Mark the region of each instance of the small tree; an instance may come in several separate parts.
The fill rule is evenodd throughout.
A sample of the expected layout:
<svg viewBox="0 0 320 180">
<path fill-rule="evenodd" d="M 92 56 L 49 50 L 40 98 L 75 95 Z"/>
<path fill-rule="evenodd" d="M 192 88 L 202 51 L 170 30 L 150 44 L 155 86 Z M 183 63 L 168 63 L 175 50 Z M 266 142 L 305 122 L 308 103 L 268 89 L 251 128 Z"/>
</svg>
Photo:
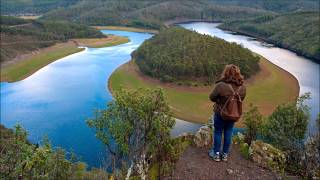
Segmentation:
<svg viewBox="0 0 320 180">
<path fill-rule="evenodd" d="M 243 119 L 246 127 L 245 135 L 245 139 L 244 139 L 247 144 L 250 145 L 252 141 L 256 140 L 258 134 L 261 128 L 263 121 L 263 117 L 259 111 L 257 107 L 250 104 L 250 108 L 248 112 L 244 113 Z"/>
<path fill-rule="evenodd" d="M 287 156 L 287 170 L 293 171 L 297 171 L 301 169 L 301 159 L 303 152 L 304 143 L 303 143 L 310 115 L 309 114 L 309 107 L 303 104 L 305 100 L 310 98 L 310 94 L 306 94 L 300 97 L 299 97 L 297 101 L 285 104 L 278 106 L 274 112 L 269 116 L 263 128 L 262 134 L 264 139 L 268 142 L 272 144 L 286 152 Z"/>
<path fill-rule="evenodd" d="M 164 97 L 163 91 L 160 89 L 151 90 L 147 89 L 139 89 L 135 91 L 128 91 L 120 89 L 116 94 L 114 99 L 105 110 L 98 111 L 96 118 L 88 121 L 88 125 L 96 130 L 96 135 L 107 147 L 110 152 L 113 156 L 113 161 L 117 160 L 121 161 L 125 159 L 129 160 L 129 168 L 127 177 L 130 177 L 131 172 L 140 174 L 142 179 L 146 178 L 150 160 L 155 157 L 157 153 L 167 141 L 170 137 L 170 131 L 174 124 L 174 120 Z M 116 170 L 115 161 L 113 164 L 113 170 Z"/>
<path fill-rule="evenodd" d="M 264 126 L 263 131 L 263 135 L 265 139 L 273 144 L 278 147 L 284 150 L 290 150 L 293 144 L 300 143 L 302 142 L 305 136 L 310 115 L 308 106 L 303 104 L 305 100 L 310 98 L 310 94 L 306 94 L 298 98 L 297 102 L 288 103 L 278 106 L 274 112 L 270 115 Z"/>
</svg>

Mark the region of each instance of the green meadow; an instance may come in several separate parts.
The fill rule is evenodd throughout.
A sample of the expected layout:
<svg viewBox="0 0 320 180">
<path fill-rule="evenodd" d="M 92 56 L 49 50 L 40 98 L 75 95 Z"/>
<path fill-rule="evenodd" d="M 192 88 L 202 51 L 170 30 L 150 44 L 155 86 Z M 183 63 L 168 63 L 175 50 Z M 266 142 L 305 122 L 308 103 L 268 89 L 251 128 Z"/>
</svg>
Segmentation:
<svg viewBox="0 0 320 180">
<path fill-rule="evenodd" d="M 123 65 L 116 70 L 109 79 L 108 86 L 112 93 L 116 93 L 119 88 L 131 89 L 146 88 L 162 88 L 166 94 L 167 100 L 175 116 L 176 117 L 187 121 L 199 123 L 207 123 L 212 113 L 212 104 L 208 97 L 213 87 L 206 86 L 198 87 L 179 86 L 179 85 L 167 83 L 163 83 L 159 81 L 143 75 L 139 70 L 134 61 L 131 61 Z M 277 105 L 293 100 L 299 95 L 299 86 L 297 80 L 292 75 L 280 68 L 274 65 L 262 57 L 260 63 L 261 71 L 246 82 L 247 90 L 247 96 L 245 100 L 245 109 L 251 103 L 258 106 L 263 115 L 269 115 L 275 109 Z M 241 122 L 237 124 L 238 128 L 244 126 Z"/>
</svg>

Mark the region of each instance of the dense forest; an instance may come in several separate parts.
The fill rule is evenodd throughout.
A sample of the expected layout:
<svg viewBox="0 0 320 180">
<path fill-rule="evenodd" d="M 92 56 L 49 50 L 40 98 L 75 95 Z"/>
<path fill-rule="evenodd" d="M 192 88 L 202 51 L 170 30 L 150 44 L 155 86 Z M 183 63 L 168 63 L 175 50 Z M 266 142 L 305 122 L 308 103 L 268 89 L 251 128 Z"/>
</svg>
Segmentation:
<svg viewBox="0 0 320 180">
<path fill-rule="evenodd" d="M 227 5 L 240 6 L 266 10 L 281 13 L 293 12 L 298 11 L 318 11 L 319 9 L 319 0 L 293 0 L 295 1 L 289 0 L 259 0 L 255 1 L 249 0 L 210 0 L 208 1 L 222 5 Z"/>
<path fill-rule="evenodd" d="M 46 47 L 54 44 L 58 42 L 63 42 L 70 39 L 75 38 L 90 38 L 103 37 L 104 35 L 100 32 L 90 27 L 73 23 L 62 21 L 31 20 L 26 20 L 9 16 L 1 16 L 1 63 L 9 60 L 15 57 L 16 55 L 25 53 L 39 48 Z"/>
<path fill-rule="evenodd" d="M 164 22 L 170 20 L 181 17 L 183 18 L 211 20 L 220 21 L 253 17 L 272 13 L 271 12 L 258 9 L 236 6 L 224 6 L 215 4 L 208 1 L 189 1 L 191 0 L 179 1 L 176 0 L 170 1 L 161 0 L 163 1 L 130 1 L 126 0 L 120 1 L 110 1 L 92 0 L 90 1 L 83 1 L 73 6 L 68 7 L 55 10 L 46 14 L 41 18 L 48 19 L 66 19 L 70 21 L 91 25 L 122 25 L 158 29 L 162 27 Z"/>
<path fill-rule="evenodd" d="M 187 1 L 125 1 L 108 1 L 95 0 L 91 1 L 83 1 L 72 6 L 55 10 L 44 15 L 42 19 L 52 19 L 57 20 L 66 19 L 70 21 L 90 25 L 119 25 L 139 27 L 153 29 L 159 29 L 164 26 L 164 23 L 168 21 L 181 18 L 192 19 L 217 21 L 224 22 L 223 28 L 235 31 L 246 33 L 253 36 L 257 36 L 282 47 L 290 49 L 302 55 L 319 60 L 320 59 L 319 36 L 319 2 L 316 0 L 298 0 L 293 2 L 288 0 L 278 1 L 273 0 L 269 1 L 263 0 L 253 2 L 249 0 L 228 0 L 224 1 L 220 0 Z"/>
<path fill-rule="evenodd" d="M 220 27 L 231 30 L 240 32 L 259 37 L 279 46 L 287 48 L 292 50 L 300 54 L 317 60 L 317 62 L 320 62 L 320 41 L 319 43 L 320 36 L 319 31 L 320 23 L 319 12 L 299 12 L 295 13 L 271 16 L 264 16 L 253 19 L 254 20 L 244 21 L 238 20 L 222 24 Z"/>
<path fill-rule="evenodd" d="M 161 32 L 150 39 L 145 41 L 136 51 L 132 53 L 132 56 L 142 72 L 152 77 L 154 77 L 167 82 L 176 82 L 194 80 L 200 81 L 204 83 L 212 83 L 218 78 L 226 64 L 232 63 L 239 66 L 243 74 L 247 78 L 259 71 L 259 58 L 253 55 L 251 51 L 241 46 L 234 43 L 229 43 L 221 39 L 207 35 L 203 35 L 196 32 L 177 27 L 162 30 Z"/>
<path fill-rule="evenodd" d="M 217 21 L 228 23 L 223 28 L 245 33 L 250 35 L 259 37 L 283 47 L 293 50 L 302 55 L 319 60 L 319 45 L 318 38 L 311 37 L 318 37 L 319 31 L 319 0 L 298 0 L 294 1 L 288 0 L 262 0 L 258 1 L 244 0 L 204 0 L 196 1 L 186 0 L 182 1 L 176 0 L 124 0 L 120 1 L 112 0 L 26 0 L 22 1 L 18 0 L 4 0 L 1 4 L 1 14 L 12 14 L 14 15 L 27 13 L 36 14 L 42 14 L 41 19 L 58 21 L 65 20 L 72 22 L 88 25 L 109 25 L 130 26 L 151 29 L 160 29 L 164 26 L 165 22 L 177 19 L 191 19 Z"/>
<path fill-rule="evenodd" d="M 74 4 L 80 1 L 81 0 L 1 0 L 1 14 L 10 15 L 16 15 L 29 14 L 38 15 L 60 7 L 66 7 Z"/>
</svg>

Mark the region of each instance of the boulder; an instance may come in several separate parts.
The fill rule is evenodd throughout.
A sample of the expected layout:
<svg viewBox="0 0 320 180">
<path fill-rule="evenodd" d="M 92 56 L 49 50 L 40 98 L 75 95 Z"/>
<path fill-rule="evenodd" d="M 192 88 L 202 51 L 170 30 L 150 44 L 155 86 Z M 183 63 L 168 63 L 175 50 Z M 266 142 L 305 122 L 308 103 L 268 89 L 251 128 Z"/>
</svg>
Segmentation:
<svg viewBox="0 0 320 180">
<path fill-rule="evenodd" d="M 239 132 L 238 131 L 237 135 L 233 136 L 232 140 L 234 144 L 239 144 L 244 143 L 245 136 L 241 133 Z"/>
<path fill-rule="evenodd" d="M 193 141 L 194 145 L 197 147 L 204 147 L 209 145 L 212 144 L 212 129 L 207 126 L 202 126 L 196 133 L 194 136 Z"/>
<path fill-rule="evenodd" d="M 194 134 L 187 132 L 183 133 L 177 137 L 180 138 L 181 138 L 182 141 L 189 141 L 193 143 L 194 135 Z"/>
<path fill-rule="evenodd" d="M 257 140 L 252 142 L 249 148 L 249 155 L 252 160 L 257 163 L 261 166 L 267 168 L 278 171 L 282 171 L 283 170 L 285 165 L 286 159 L 285 153 L 269 144 L 265 143 L 261 141 Z"/>
</svg>

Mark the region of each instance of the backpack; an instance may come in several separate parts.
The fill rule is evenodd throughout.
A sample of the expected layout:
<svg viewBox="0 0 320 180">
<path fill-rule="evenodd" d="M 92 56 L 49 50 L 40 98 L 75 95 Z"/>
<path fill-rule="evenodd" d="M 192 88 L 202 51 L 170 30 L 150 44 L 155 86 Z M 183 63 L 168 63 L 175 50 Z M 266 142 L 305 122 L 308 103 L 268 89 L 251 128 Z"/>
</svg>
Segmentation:
<svg viewBox="0 0 320 180">
<path fill-rule="evenodd" d="M 227 121 L 231 121 L 235 122 L 239 120 L 242 114 L 242 101 L 240 96 L 238 92 L 243 87 L 241 86 L 236 89 L 238 90 L 234 90 L 230 84 L 228 84 L 233 93 L 231 96 L 229 96 L 227 100 L 220 110 L 220 114 L 223 120 Z"/>
</svg>

